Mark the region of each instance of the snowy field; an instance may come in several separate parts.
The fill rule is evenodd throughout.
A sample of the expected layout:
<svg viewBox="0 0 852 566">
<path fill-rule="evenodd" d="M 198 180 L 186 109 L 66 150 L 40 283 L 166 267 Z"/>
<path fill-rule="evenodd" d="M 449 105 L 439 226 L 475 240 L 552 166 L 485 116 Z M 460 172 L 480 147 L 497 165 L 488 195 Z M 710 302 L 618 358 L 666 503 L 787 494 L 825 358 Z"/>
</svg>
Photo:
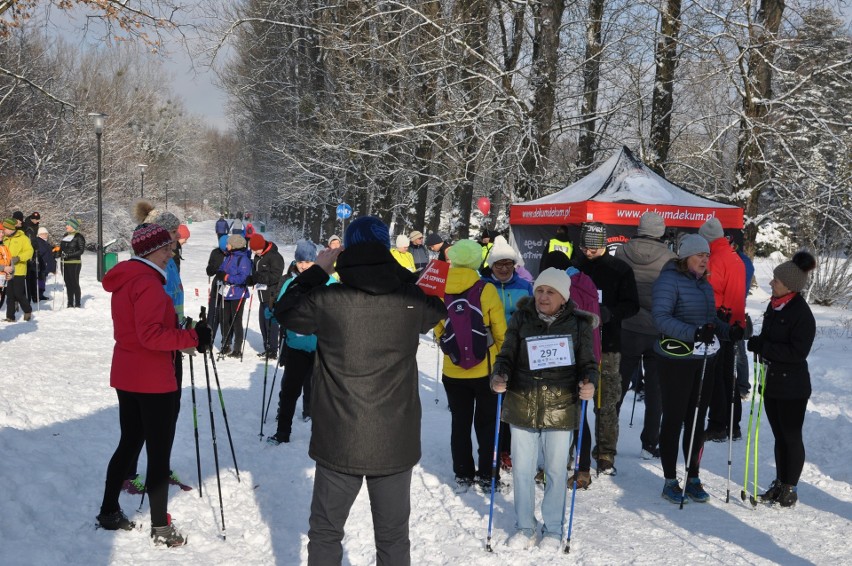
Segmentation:
<svg viewBox="0 0 852 566">
<path fill-rule="evenodd" d="M 291 443 L 274 447 L 258 440 L 265 364 L 254 355 L 261 347 L 254 301 L 244 361 L 225 359 L 217 366 L 239 471 L 238 479 L 213 381 L 213 401 L 226 529 L 222 525 L 213 454 L 204 366 L 200 355 L 193 360 L 201 451 L 203 497 L 199 497 L 193 429 L 191 382 L 186 362 L 181 412 L 171 466 L 194 491 L 171 488 L 169 509 L 179 529 L 188 536 L 188 546 L 176 549 L 155 548 L 148 537 L 150 519 L 147 500 L 139 512 L 140 497 L 122 494 L 122 508 L 138 525 L 134 532 L 111 532 L 95 529 L 107 463 L 118 441 L 117 401 L 108 381 L 113 344 L 109 297 L 95 280 L 95 255 L 84 256 L 82 283 L 84 309 L 65 309 L 62 287 L 49 278 L 47 291 L 56 302 L 42 302 L 31 323 L 0 324 L 0 349 L 4 360 L 0 386 L 0 565 L 198 564 L 295 565 L 305 563 L 309 509 L 314 465 L 307 455 L 311 424 L 295 419 Z M 484 551 L 489 512 L 488 496 L 476 492 L 454 495 L 449 442 L 451 421 L 442 387 L 436 388 L 437 350 L 424 335 L 418 355 L 423 416 L 423 457 L 413 475 L 411 524 L 412 562 L 419 565 L 676 564 L 849 564 L 852 521 L 852 382 L 849 371 L 851 338 L 848 312 L 815 306 L 818 330 L 810 361 L 814 389 L 805 423 L 807 457 L 796 508 L 785 510 L 743 504 L 739 497 L 744 470 L 745 441 L 735 443 L 730 503 L 725 504 L 728 443 L 706 444 L 701 475 L 712 501 L 705 505 L 690 503 L 682 510 L 660 498 L 663 481 L 660 460 L 644 461 L 639 458 L 643 405 L 637 404 L 633 428 L 629 427 L 631 392 L 622 411 L 617 476 L 595 478 L 590 489 L 577 494 L 570 555 L 508 549 L 502 544 L 514 523 L 511 492 L 495 497 L 493 555 Z M 187 314 L 196 317 L 207 296 L 208 280 L 204 271 L 209 253 L 216 243 L 212 222 L 194 223 L 182 265 Z M 344 565 L 367 565 L 375 562 L 369 502 L 363 489 L 350 514 L 344 545 Z M 759 289 L 750 296 L 748 308 L 758 327 L 768 299 L 769 262 L 757 262 Z M 760 433 L 760 484 L 764 489 L 774 477 L 771 430 L 765 420 Z M 273 406 L 263 434 L 275 431 Z M 281 249 L 287 263 L 293 258 L 293 244 Z M 748 425 L 748 403 L 744 403 L 743 432 Z"/>
</svg>

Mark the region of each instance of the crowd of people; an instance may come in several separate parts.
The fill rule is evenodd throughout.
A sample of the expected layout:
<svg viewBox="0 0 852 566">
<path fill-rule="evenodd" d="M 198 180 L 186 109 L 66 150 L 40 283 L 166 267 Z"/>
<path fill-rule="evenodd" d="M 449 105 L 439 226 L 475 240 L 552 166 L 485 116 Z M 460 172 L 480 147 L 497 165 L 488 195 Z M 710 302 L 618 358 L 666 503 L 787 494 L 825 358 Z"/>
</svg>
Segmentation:
<svg viewBox="0 0 852 566">
<path fill-rule="evenodd" d="M 242 359 L 245 353 L 244 310 L 256 292 L 262 345 L 259 358 L 285 367 L 278 402 L 277 429 L 266 441 L 275 446 L 289 443 L 298 400 L 302 399 L 302 419 L 312 422 L 309 455 L 317 462 L 307 544 L 310 564 L 340 564 L 346 518 L 365 478 L 370 493 L 379 564 L 409 564 L 409 496 L 412 468 L 420 459 L 420 408 L 416 354 L 421 335 L 432 330 L 444 353 L 441 376 L 451 415 L 449 447 L 456 490 L 501 490 L 503 474 L 512 474 L 516 531 L 506 541 L 512 548 L 559 548 L 565 534 L 565 509 L 568 490 L 591 488 L 593 459 L 597 474 L 616 475 L 619 413 L 627 391 L 643 387 L 646 410 L 640 437 L 642 459 L 660 458 L 664 477 L 662 497 L 675 504 L 709 501 L 700 476 L 704 440 L 739 440 L 740 401 L 752 394 L 736 375 L 748 349 L 765 368 L 764 405 L 774 435 L 777 476 L 760 500 L 786 507 L 794 505 L 805 456 L 802 431 L 810 386 L 807 359 L 815 334 L 815 319 L 801 294 L 816 260 L 804 251 L 776 268 L 761 333 L 749 339 L 745 303 L 754 269 L 715 219 L 669 243 L 663 218 L 650 211 L 641 216 L 636 235 L 611 253 L 606 224 L 585 222 L 574 242 L 562 226 L 543 251 L 539 275 L 529 274 L 518 251 L 501 235 L 485 230 L 480 240 L 464 239 L 452 243 L 416 230 L 393 237 L 380 219 L 361 216 L 323 246 L 299 240 L 290 266 L 275 243 L 241 225 L 219 220 L 206 272 L 211 281 L 208 321 L 185 325 L 180 269 L 181 249 L 190 232 L 175 216 L 142 200 L 134 213 L 139 224 L 131 238 L 134 256 L 109 270 L 102 284 L 112 297 L 115 344 L 110 383 L 117 393 L 121 438 L 108 466 L 98 524 L 111 530 L 135 528 L 117 503 L 122 489 L 149 493 L 152 540 L 175 547 L 187 543 L 167 513 L 168 485 L 175 477 L 168 464 L 180 405 L 183 356 L 195 350 L 211 354 L 218 335 L 218 355 Z M 52 247 L 37 214 L 4 219 L 1 254 L 8 321 L 20 310 L 29 321 L 33 302 L 46 299 L 42 275 L 62 267 L 68 290 L 68 308 L 80 307 L 79 270 L 85 245 L 78 220 L 69 217 L 61 243 Z M 430 261 L 443 258 L 449 263 L 444 297 L 427 296 L 415 283 Z M 148 451 L 145 479 L 135 470 L 142 446 Z M 545 489 L 537 524 L 535 508 L 537 482 Z M 676 464 L 682 449 L 684 464 L 681 484 Z M 595 414 L 594 435 L 586 412 Z M 27 283 L 34 264 L 33 288 Z"/>
</svg>

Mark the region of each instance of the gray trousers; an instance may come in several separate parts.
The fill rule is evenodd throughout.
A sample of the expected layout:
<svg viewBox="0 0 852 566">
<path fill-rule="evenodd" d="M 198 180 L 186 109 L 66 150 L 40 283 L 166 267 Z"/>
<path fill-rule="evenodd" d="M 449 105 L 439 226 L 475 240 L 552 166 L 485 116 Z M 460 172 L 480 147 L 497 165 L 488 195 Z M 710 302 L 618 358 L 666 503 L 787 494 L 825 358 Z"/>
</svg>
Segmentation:
<svg viewBox="0 0 852 566">
<path fill-rule="evenodd" d="M 309 523 L 308 566 L 328 566 L 341 564 L 343 556 L 342 540 L 344 536 L 344 527 L 351 508 L 360 490 L 365 476 L 339 473 L 317 464 L 315 474 Z M 410 514 L 410 489 L 412 469 L 386 476 L 366 476 L 375 534 L 376 566 L 410 566 L 409 518 Z"/>
</svg>

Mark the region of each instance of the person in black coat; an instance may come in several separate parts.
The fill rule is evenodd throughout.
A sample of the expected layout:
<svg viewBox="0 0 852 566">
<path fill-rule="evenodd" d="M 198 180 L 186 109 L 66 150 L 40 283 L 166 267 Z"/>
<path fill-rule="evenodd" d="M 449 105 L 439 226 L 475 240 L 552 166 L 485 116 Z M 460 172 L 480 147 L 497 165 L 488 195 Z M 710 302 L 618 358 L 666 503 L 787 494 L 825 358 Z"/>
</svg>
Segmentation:
<svg viewBox="0 0 852 566">
<path fill-rule="evenodd" d="M 783 507 L 790 507 L 797 502 L 797 486 L 805 461 L 805 450 L 802 433 L 807 404 L 812 391 L 807 360 L 815 337 L 816 327 L 815 320 L 810 308 L 801 293 L 807 282 L 808 272 L 817 266 L 813 256 L 806 252 L 798 252 L 788 261 L 775 268 L 771 282 L 772 297 L 765 313 L 761 333 L 748 341 L 748 350 L 757 354 L 767 366 L 763 399 L 766 414 L 775 438 L 775 457 L 777 477 L 760 499 L 768 503 L 777 503 Z"/>
<path fill-rule="evenodd" d="M 351 507 L 366 477 L 373 517 L 378 564 L 410 564 L 409 518 L 411 470 L 421 457 L 421 410 L 416 355 L 421 336 L 446 317 L 446 309 L 440 298 L 426 295 L 414 284 L 414 275 L 398 264 L 389 251 L 390 240 L 387 226 L 378 218 L 367 216 L 354 220 L 346 230 L 343 249 L 325 249 L 318 254 L 316 264 L 299 275 L 276 305 L 275 315 L 282 327 L 301 334 L 317 335 L 317 356 L 313 380 L 312 417 L 313 423 L 309 454 L 316 464 L 308 537 L 308 564 L 312 566 L 342 563 L 344 527 Z M 341 284 L 325 285 L 336 266 Z"/>
<path fill-rule="evenodd" d="M 264 347 L 261 357 L 268 356 L 274 360 L 278 358 L 279 326 L 274 318 L 266 319 L 265 307 L 272 308 L 281 288 L 285 262 L 276 245 L 272 242 L 267 242 L 261 234 L 255 233 L 250 237 L 249 247 L 254 254 L 252 279 L 258 292 L 258 297 L 261 305 L 258 309 L 259 321 Z"/>
<path fill-rule="evenodd" d="M 82 256 L 85 251 L 85 238 L 79 233 L 80 223 L 77 218 L 70 218 L 65 222 L 66 232 L 60 243 L 61 263 L 67 294 L 67 308 L 81 308 L 81 289 L 79 280 L 82 264 Z"/>
<path fill-rule="evenodd" d="M 26 278 L 26 292 L 30 302 L 39 302 L 38 282 L 41 277 L 41 266 L 39 262 L 38 232 L 40 220 L 40 212 L 34 212 L 27 217 L 23 224 L 23 228 L 26 235 L 30 240 L 32 246 L 35 253 L 29 263 Z"/>
<path fill-rule="evenodd" d="M 221 325 L 221 297 L 218 292 L 218 288 L 220 284 L 219 279 L 213 279 L 211 285 L 208 296 L 208 325 L 212 333 L 212 340 L 215 341 L 216 336 Z M 206 269 L 208 279 L 215 278 L 226 256 L 228 235 L 224 234 L 219 237 L 219 245 L 211 251 Z"/>
<path fill-rule="evenodd" d="M 37 232 L 36 245 L 37 243 L 36 255 L 38 259 L 38 293 L 39 300 L 49 300 L 49 297 L 45 295 L 46 285 L 46 280 L 48 275 L 56 272 L 57 263 L 53 251 L 53 247 L 47 241 L 49 234 L 46 228 L 40 227 Z"/>
</svg>

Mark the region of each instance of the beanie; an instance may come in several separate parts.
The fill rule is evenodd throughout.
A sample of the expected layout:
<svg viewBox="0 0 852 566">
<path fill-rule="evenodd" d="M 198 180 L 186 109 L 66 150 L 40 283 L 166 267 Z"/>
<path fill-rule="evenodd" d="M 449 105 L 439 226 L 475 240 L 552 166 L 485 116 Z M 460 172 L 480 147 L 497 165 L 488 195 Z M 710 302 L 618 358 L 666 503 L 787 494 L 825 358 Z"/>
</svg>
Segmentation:
<svg viewBox="0 0 852 566">
<path fill-rule="evenodd" d="M 266 246 L 266 241 L 262 235 L 258 233 L 255 233 L 250 236 L 249 241 L 249 248 L 254 251 L 259 252 L 263 250 Z"/>
<path fill-rule="evenodd" d="M 816 267 L 816 260 L 811 254 L 805 251 L 800 251 L 795 254 L 790 261 L 785 262 L 777 266 L 773 272 L 774 277 L 786 286 L 790 291 L 797 292 L 801 292 L 804 288 L 807 282 L 808 273 Z"/>
<path fill-rule="evenodd" d="M 40 226 L 37 232 L 38 235 L 44 234 L 47 235 L 49 234 L 48 230 L 44 227 L 42 226 L 41 228 Z"/>
<path fill-rule="evenodd" d="M 12 217 L 14 219 L 23 222 L 24 220 L 24 216 L 22 211 L 14 211 Z"/>
<path fill-rule="evenodd" d="M 410 244 L 410 239 L 406 236 L 403 234 L 401 234 L 396 237 L 396 247 L 399 248 L 408 247 Z"/>
<path fill-rule="evenodd" d="M 539 268 L 541 272 L 548 268 L 555 268 L 564 271 L 571 267 L 571 261 L 566 254 L 560 251 L 554 250 L 555 251 L 548 252 L 543 255 L 540 261 Z"/>
<path fill-rule="evenodd" d="M 219 237 L 219 249 L 224 252 L 227 250 L 228 238 L 228 236 L 229 235 L 225 234 Z"/>
<path fill-rule="evenodd" d="M 698 234 L 705 238 L 709 243 L 719 238 L 724 237 L 724 232 L 720 221 L 716 217 L 712 217 L 703 224 L 698 230 Z"/>
<path fill-rule="evenodd" d="M 478 242 L 468 239 L 464 239 L 453 245 L 447 252 L 447 256 L 451 263 L 451 267 L 462 267 L 477 270 L 482 263 L 482 247 Z"/>
<path fill-rule="evenodd" d="M 244 237 L 238 234 L 232 234 L 228 237 L 227 242 L 230 246 L 232 250 L 239 249 L 244 249 L 246 246 L 246 241 Z"/>
<path fill-rule="evenodd" d="M 72 217 L 72 218 L 67 219 L 65 223 L 66 226 L 70 226 L 74 231 L 78 231 L 80 227 L 80 223 L 78 219 Z"/>
<path fill-rule="evenodd" d="M 504 236 L 500 235 L 495 238 L 494 243 L 487 258 L 488 263 L 492 265 L 500 261 L 509 259 L 516 263 L 518 256 L 514 249 L 509 245 Z"/>
<path fill-rule="evenodd" d="M 580 235 L 581 246 L 588 249 L 594 249 L 605 248 L 607 244 L 607 232 L 605 224 L 598 222 L 588 222 L 582 224 L 581 229 L 581 237 Z"/>
<path fill-rule="evenodd" d="M 409 240 L 412 241 L 424 237 L 422 233 L 420 231 L 414 230 L 408 236 Z"/>
<path fill-rule="evenodd" d="M 297 242 L 295 253 L 295 262 L 316 262 L 317 252 L 316 245 L 312 242 L 308 240 L 301 240 Z"/>
<path fill-rule="evenodd" d="M 167 211 L 166 212 L 162 212 L 153 217 L 152 222 L 161 226 L 168 231 L 172 231 L 177 230 L 180 225 L 180 220 L 173 214 Z"/>
<path fill-rule="evenodd" d="M 332 242 L 336 241 L 340 242 L 342 240 L 341 239 L 337 234 L 330 236 L 327 242 L 327 245 L 330 246 Z"/>
<path fill-rule="evenodd" d="M 188 228 L 185 224 L 180 224 L 177 229 L 178 238 L 186 240 L 190 238 L 190 232 Z"/>
<path fill-rule="evenodd" d="M 703 237 L 696 234 L 686 234 L 680 242 L 678 249 L 678 258 L 683 259 L 701 253 L 710 253 L 708 241 Z"/>
<path fill-rule="evenodd" d="M 3 220 L 2 225 L 4 229 L 12 230 L 16 230 L 17 228 L 17 223 L 15 219 L 13 218 L 7 218 Z"/>
<path fill-rule="evenodd" d="M 34 211 L 29 217 L 30 220 L 40 220 L 40 213 L 36 211 Z"/>
<path fill-rule="evenodd" d="M 638 236 L 645 236 L 655 238 L 660 238 L 664 235 L 666 226 L 662 217 L 654 211 L 646 211 L 640 218 L 637 233 Z"/>
<path fill-rule="evenodd" d="M 172 240 L 167 230 L 162 226 L 155 224 L 141 224 L 133 233 L 131 241 L 132 248 L 135 254 L 140 257 L 145 257 L 158 250 L 171 244 Z"/>
<path fill-rule="evenodd" d="M 432 233 L 427 237 L 424 244 L 428 247 L 443 243 L 443 240 L 440 235 L 436 233 Z"/>
<path fill-rule="evenodd" d="M 358 244 L 370 242 L 379 242 L 388 249 L 390 246 L 390 239 L 388 227 L 379 218 L 372 216 L 364 216 L 358 218 L 352 222 L 346 230 L 344 237 L 344 243 L 347 248 Z"/>
<path fill-rule="evenodd" d="M 534 282 L 533 287 L 534 290 L 541 286 L 545 285 L 554 288 L 567 301 L 570 297 L 571 278 L 565 271 L 551 267 L 541 272 Z"/>
</svg>

